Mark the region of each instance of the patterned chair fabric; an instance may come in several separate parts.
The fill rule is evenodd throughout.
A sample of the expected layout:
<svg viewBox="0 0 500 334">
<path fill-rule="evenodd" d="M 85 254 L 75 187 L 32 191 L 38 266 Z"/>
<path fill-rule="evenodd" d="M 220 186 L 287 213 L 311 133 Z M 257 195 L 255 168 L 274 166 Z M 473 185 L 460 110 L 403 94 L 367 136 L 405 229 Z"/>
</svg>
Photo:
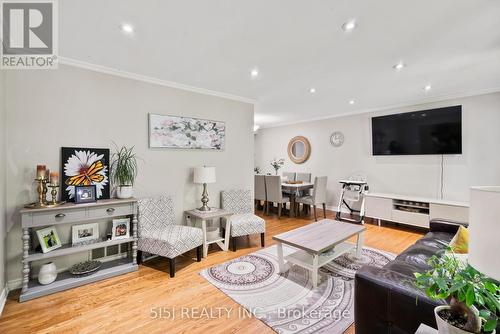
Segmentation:
<svg viewBox="0 0 500 334">
<path fill-rule="evenodd" d="M 230 211 L 234 214 L 253 213 L 253 203 L 251 198 L 251 194 L 250 190 L 230 190 L 228 191 L 222 191 L 221 196 L 223 209 Z"/>
<path fill-rule="evenodd" d="M 253 214 L 253 202 L 251 198 L 251 192 L 248 190 L 230 190 L 230 191 L 221 191 L 222 203 L 222 208 L 233 213 L 233 215 L 227 218 L 231 228 L 231 236 L 235 237 L 259 233 L 265 233 L 265 220 Z"/>
<path fill-rule="evenodd" d="M 202 230 L 198 228 L 179 225 L 176 225 L 174 221 L 173 205 L 172 198 L 165 196 L 160 196 L 156 197 L 142 199 L 138 201 L 139 206 L 138 241 L 138 248 L 139 250 L 169 258 L 173 258 L 201 245 L 203 239 Z"/>
</svg>

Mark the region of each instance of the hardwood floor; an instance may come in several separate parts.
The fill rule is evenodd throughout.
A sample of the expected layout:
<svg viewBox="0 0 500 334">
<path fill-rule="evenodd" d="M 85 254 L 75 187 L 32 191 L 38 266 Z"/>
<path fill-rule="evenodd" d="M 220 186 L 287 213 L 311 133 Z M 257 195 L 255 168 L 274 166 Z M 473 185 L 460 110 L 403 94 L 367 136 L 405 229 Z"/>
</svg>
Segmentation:
<svg viewBox="0 0 500 334">
<path fill-rule="evenodd" d="M 238 314 L 239 305 L 197 274 L 203 269 L 261 249 L 259 234 L 248 238 L 238 238 L 238 252 L 224 252 L 215 247 L 211 248 L 208 257 L 197 264 L 195 250 L 177 261 L 176 277 L 172 279 L 168 274 L 168 261 L 164 259 L 156 259 L 141 265 L 139 271 L 22 303 L 18 302 L 19 290 L 10 293 L 0 320 L 0 332 L 4 334 L 11 333 L 117 333 L 133 332 L 138 333 L 255 333 L 262 334 L 274 332 L 262 322 L 254 318 L 248 317 L 241 319 Z M 368 223 L 364 245 L 398 254 L 422 236 L 422 231 L 391 225 L 378 226 Z M 292 218 L 283 217 L 279 220 L 274 216 L 264 216 L 267 223 L 266 246 L 273 245 L 272 236 L 313 222 L 311 218 Z M 208 315 L 190 314 L 189 318 L 179 319 L 183 308 L 193 308 L 200 312 L 204 309 L 215 311 L 221 310 L 221 318 L 216 314 Z M 175 309 L 178 316 L 174 319 L 169 318 L 167 312 Z M 354 334 L 353 325 L 345 333 Z M 230 315 L 221 308 L 234 310 Z M 334 212 L 328 212 L 328 218 L 334 218 Z"/>
</svg>

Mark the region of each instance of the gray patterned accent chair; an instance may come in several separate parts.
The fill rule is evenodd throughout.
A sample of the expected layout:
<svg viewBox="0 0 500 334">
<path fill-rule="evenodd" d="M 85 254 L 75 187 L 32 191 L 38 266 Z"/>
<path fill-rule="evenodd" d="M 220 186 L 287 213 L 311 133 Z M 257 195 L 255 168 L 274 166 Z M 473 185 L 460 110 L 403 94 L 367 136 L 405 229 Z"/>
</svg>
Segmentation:
<svg viewBox="0 0 500 334">
<path fill-rule="evenodd" d="M 197 262 L 201 261 L 201 257 L 203 238 L 202 230 L 198 228 L 180 225 L 176 225 L 174 219 L 173 202 L 170 196 L 158 196 L 156 197 L 140 199 L 138 202 L 139 211 L 138 220 L 138 250 L 168 258 L 169 263 L 170 277 L 175 277 L 175 258 L 180 255 L 196 248 L 197 258 Z M 137 259 L 141 259 L 140 252 Z"/>
<path fill-rule="evenodd" d="M 261 238 L 261 246 L 265 247 L 265 220 L 261 218 L 253 213 L 253 203 L 250 190 L 230 190 L 221 192 L 221 198 L 222 208 L 233 213 L 233 215 L 227 218 L 230 228 L 231 242 L 233 251 L 236 251 L 236 237 L 244 236 L 254 234 L 260 234 Z"/>
</svg>

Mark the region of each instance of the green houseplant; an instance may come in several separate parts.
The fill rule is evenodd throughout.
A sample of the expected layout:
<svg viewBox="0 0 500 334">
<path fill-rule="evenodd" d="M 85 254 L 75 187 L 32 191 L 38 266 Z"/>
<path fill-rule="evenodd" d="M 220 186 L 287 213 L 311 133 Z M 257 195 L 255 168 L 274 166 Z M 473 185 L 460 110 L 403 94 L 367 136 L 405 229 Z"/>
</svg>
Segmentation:
<svg viewBox="0 0 500 334">
<path fill-rule="evenodd" d="M 112 162 L 111 166 L 112 178 L 117 188 L 117 197 L 123 199 L 133 197 L 133 188 L 134 182 L 137 176 L 137 161 L 133 146 L 128 148 L 125 145 L 120 148 L 116 147 L 116 152 L 112 156 Z"/>
<path fill-rule="evenodd" d="M 434 300 L 446 300 L 449 305 L 436 306 L 435 313 L 439 333 L 495 333 L 498 317 L 500 313 L 500 294 L 499 285 L 491 280 L 468 264 L 464 264 L 454 253 L 447 253 L 440 257 L 434 256 L 429 259 L 430 270 L 424 273 L 415 273 L 415 283 L 417 287 L 423 290 L 428 297 Z"/>
</svg>

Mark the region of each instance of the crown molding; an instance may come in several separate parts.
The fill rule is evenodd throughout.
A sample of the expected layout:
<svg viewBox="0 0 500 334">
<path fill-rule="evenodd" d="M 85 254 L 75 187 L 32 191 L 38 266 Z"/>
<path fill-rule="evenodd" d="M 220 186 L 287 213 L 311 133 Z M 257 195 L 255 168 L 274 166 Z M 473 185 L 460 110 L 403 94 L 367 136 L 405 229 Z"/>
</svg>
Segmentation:
<svg viewBox="0 0 500 334">
<path fill-rule="evenodd" d="M 251 104 L 255 104 L 257 100 L 222 92 L 220 92 L 202 88 L 175 82 L 163 80 L 156 78 L 109 67 L 99 65 L 65 57 L 58 57 L 59 64 L 71 66 L 120 77 L 154 84 L 179 89 L 199 93 L 201 94 L 214 96 L 237 101 Z"/>
<path fill-rule="evenodd" d="M 369 113 L 387 111 L 398 108 L 413 107 L 417 107 L 428 104 L 435 103 L 444 102 L 448 100 L 465 98 L 491 94 L 500 92 L 500 87 L 486 89 L 473 91 L 462 93 L 443 95 L 432 97 L 426 99 L 409 101 L 397 104 L 382 106 L 384 107 L 370 108 L 352 112 L 340 113 L 342 114 L 323 116 L 288 122 L 281 122 L 270 125 L 263 125 L 258 130 L 299 124 L 323 120 L 335 119 L 335 118 L 352 116 Z"/>
</svg>

